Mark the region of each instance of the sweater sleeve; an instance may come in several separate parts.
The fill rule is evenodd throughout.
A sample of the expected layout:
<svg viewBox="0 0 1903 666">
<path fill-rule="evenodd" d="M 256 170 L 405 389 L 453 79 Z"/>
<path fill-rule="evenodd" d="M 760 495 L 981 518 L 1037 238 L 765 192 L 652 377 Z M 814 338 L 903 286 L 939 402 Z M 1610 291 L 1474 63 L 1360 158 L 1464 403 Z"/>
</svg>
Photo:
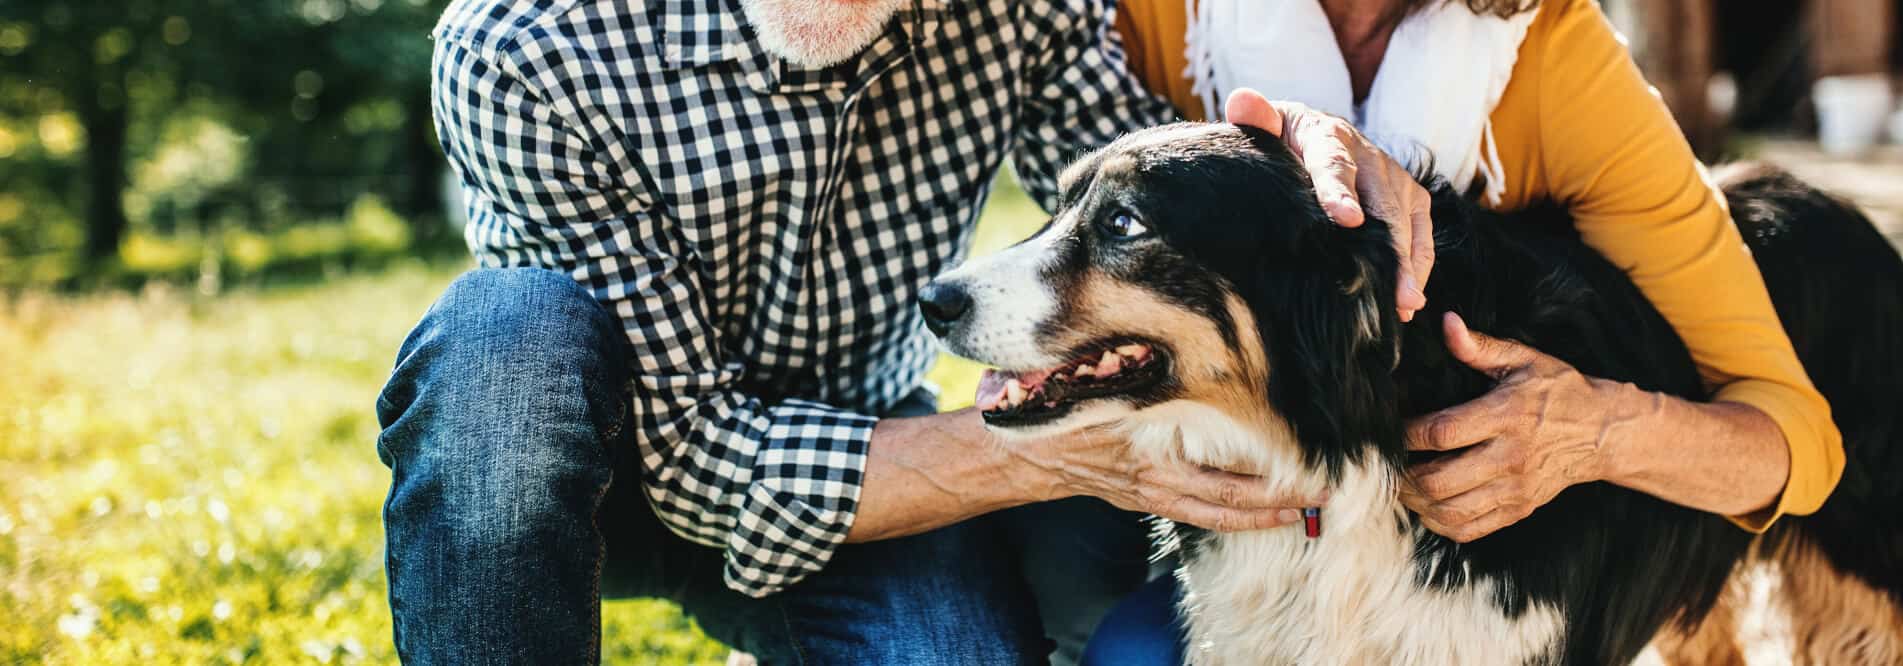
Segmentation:
<svg viewBox="0 0 1903 666">
<path fill-rule="evenodd" d="M 1596 4 L 1585 0 L 1551 0 L 1521 55 L 1538 68 L 1537 162 L 1553 197 L 1570 209 L 1583 240 L 1624 270 L 1684 340 L 1715 400 L 1742 403 L 1759 409 L 1779 425 L 1789 449 L 1789 474 L 1783 493 L 1772 507 L 1731 520 L 1747 530 L 1762 531 L 1784 513 L 1807 514 L 1818 509 L 1838 482 L 1844 463 L 1841 436 L 1831 418 L 1830 407 L 1808 378 L 1777 316 L 1759 272 L 1730 217 L 1725 202 L 1700 165 L 1656 91 L 1649 86 Z"/>
<path fill-rule="evenodd" d="M 1205 117 L 1202 101 L 1192 90 L 1194 82 L 1187 74 L 1185 51 L 1188 16 L 1185 4 L 1179 0 L 1120 0 L 1117 4 L 1114 28 L 1121 37 L 1127 67 L 1151 92 L 1168 100 L 1183 119 L 1195 121 L 1215 120 Z"/>
</svg>

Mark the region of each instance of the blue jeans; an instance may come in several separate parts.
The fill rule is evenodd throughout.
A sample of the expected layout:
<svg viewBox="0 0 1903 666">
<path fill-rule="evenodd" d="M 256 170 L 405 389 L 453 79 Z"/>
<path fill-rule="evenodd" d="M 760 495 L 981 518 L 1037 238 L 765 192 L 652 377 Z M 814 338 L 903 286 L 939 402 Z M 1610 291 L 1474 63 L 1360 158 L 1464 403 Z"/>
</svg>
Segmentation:
<svg viewBox="0 0 1903 666">
<path fill-rule="evenodd" d="M 1145 578 L 1147 541 L 1138 516 L 1083 499 L 1020 507 L 914 537 L 842 546 L 826 569 L 776 595 L 756 600 L 727 589 L 721 580 L 722 552 L 680 539 L 664 527 L 645 502 L 629 419 L 627 346 L 620 323 L 567 276 L 538 269 L 477 269 L 457 279 L 404 342 L 393 375 L 378 400 L 380 457 L 393 471 L 385 511 L 388 574 L 397 650 L 406 662 L 434 664 L 587 664 L 600 660 L 600 600 L 604 597 L 657 597 L 677 601 L 711 635 L 770 664 L 1014 664 L 1046 661 L 1072 662 L 1101 614 Z M 889 415 L 931 414 L 931 395 L 922 392 Z"/>
<path fill-rule="evenodd" d="M 1174 609 L 1180 596 L 1178 583 L 1173 576 L 1165 575 L 1145 585 L 1116 606 L 1105 616 L 1087 645 L 1082 658 L 1082 666 L 1170 666 L 1184 663 L 1186 636 Z"/>
</svg>

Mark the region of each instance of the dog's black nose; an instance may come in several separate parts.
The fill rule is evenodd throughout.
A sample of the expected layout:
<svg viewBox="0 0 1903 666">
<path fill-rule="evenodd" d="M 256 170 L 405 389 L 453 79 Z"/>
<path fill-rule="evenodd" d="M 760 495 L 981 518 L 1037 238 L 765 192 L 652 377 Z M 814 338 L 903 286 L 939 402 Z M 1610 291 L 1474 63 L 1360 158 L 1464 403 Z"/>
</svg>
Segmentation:
<svg viewBox="0 0 1903 666">
<path fill-rule="evenodd" d="M 955 284 L 942 284 L 938 282 L 933 282 L 926 285 L 920 293 L 919 300 L 920 309 L 928 326 L 936 335 L 945 336 L 955 322 L 968 312 L 971 304 L 969 294 L 961 287 Z"/>
</svg>

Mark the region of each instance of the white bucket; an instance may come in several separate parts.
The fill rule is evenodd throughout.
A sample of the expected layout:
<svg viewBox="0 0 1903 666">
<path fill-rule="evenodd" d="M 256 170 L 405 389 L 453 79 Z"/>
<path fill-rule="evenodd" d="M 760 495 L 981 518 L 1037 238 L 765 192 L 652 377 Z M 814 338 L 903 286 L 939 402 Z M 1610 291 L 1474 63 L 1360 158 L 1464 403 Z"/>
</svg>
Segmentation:
<svg viewBox="0 0 1903 666">
<path fill-rule="evenodd" d="M 1837 155 L 1855 155 L 1867 151 L 1881 139 L 1894 104 L 1888 76 L 1881 74 L 1823 77 L 1813 85 L 1813 98 L 1819 122 L 1819 144 L 1825 152 Z"/>
</svg>

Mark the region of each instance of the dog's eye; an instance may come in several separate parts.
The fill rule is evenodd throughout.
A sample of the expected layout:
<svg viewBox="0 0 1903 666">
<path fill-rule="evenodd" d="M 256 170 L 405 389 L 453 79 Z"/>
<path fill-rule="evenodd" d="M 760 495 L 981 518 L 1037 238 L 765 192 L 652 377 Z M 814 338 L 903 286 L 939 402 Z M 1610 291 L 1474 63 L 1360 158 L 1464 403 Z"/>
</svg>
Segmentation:
<svg viewBox="0 0 1903 666">
<path fill-rule="evenodd" d="M 1125 239 L 1139 237 L 1149 233 L 1150 229 L 1137 220 L 1135 216 L 1127 211 L 1120 211 L 1105 219 L 1101 226 L 1106 234 L 1112 237 Z"/>
</svg>

